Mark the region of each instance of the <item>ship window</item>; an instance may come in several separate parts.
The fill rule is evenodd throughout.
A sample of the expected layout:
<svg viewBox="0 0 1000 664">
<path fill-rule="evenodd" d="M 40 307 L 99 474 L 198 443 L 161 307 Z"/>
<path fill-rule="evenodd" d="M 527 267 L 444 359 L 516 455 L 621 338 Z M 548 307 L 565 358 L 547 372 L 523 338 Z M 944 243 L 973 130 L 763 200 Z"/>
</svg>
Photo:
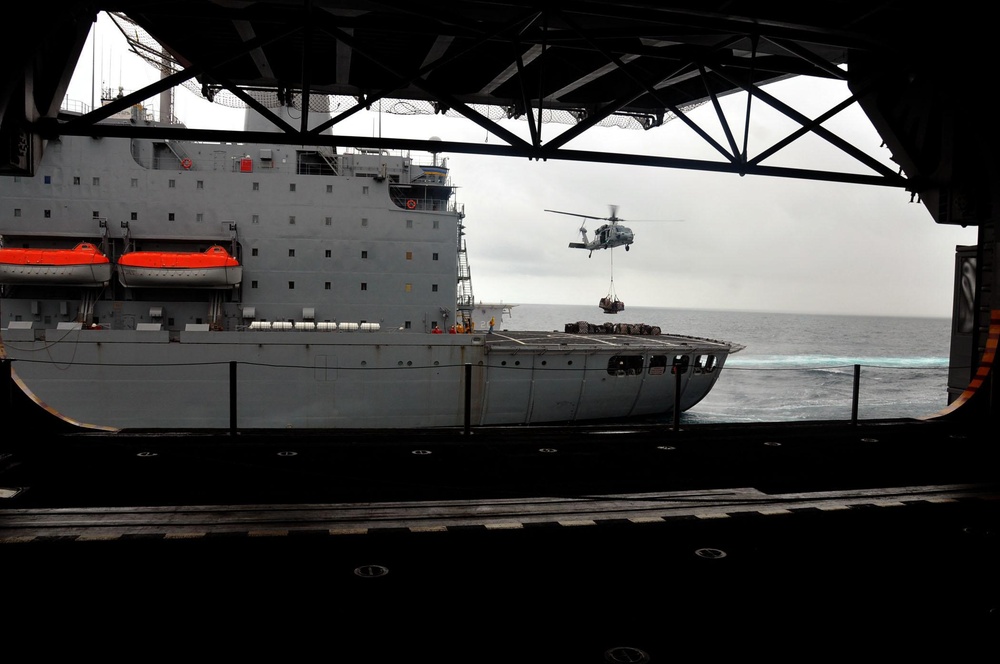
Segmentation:
<svg viewBox="0 0 1000 664">
<path fill-rule="evenodd" d="M 19 208 L 15 208 L 14 211 L 14 216 L 16 217 L 20 217 L 21 215 L 21 209 Z M 95 217 L 97 216 L 95 213 Z"/>
<path fill-rule="evenodd" d="M 695 357 L 694 364 L 697 372 L 711 373 L 715 368 L 716 357 L 711 354 L 707 355 L 699 355 Z"/>
<path fill-rule="evenodd" d="M 295 282 L 293 281 L 289 281 L 288 284 L 288 288 L 291 290 L 295 288 Z"/>
<path fill-rule="evenodd" d="M 45 209 L 43 213 L 45 219 L 46 218 L 51 218 L 51 210 L 49 209 Z"/>
<path fill-rule="evenodd" d="M 609 375 L 624 376 L 632 376 L 641 374 L 643 367 L 643 360 L 642 356 L 630 356 L 616 355 L 609 358 L 607 371 Z"/>
<path fill-rule="evenodd" d="M 362 190 L 363 195 L 368 195 L 369 193 L 369 188 L 368 186 L 364 186 L 363 185 Z"/>
<path fill-rule="evenodd" d="M 175 214 L 171 212 L 172 213 L 168 213 L 168 220 L 170 221 L 174 221 L 175 219 Z"/>
<path fill-rule="evenodd" d="M 432 292 L 437 292 L 438 290 L 438 285 L 436 284 L 432 284 Z"/>
<path fill-rule="evenodd" d="M 439 256 L 436 252 L 432 254 L 432 260 L 437 261 Z"/>
<path fill-rule="evenodd" d="M 332 251 L 328 249 L 328 250 L 325 251 L 325 257 L 327 258 L 331 258 L 332 256 Z"/>
<path fill-rule="evenodd" d="M 98 213 L 100 212 L 95 210 L 94 212 L 93 210 L 92 217 L 95 218 L 99 218 L 100 214 Z"/>
<path fill-rule="evenodd" d="M 361 254 L 361 258 L 363 259 L 367 259 L 368 257 L 368 251 L 366 250 L 362 250 Z"/>
<path fill-rule="evenodd" d="M 406 260 L 412 260 L 412 251 L 407 251 L 406 254 Z"/>
<path fill-rule="evenodd" d="M 99 186 L 100 184 L 100 177 L 94 177 L 92 181 L 93 186 Z"/>
<path fill-rule="evenodd" d="M 406 283 L 405 286 L 404 290 L 408 293 L 412 291 L 412 284 L 410 283 Z"/>
<path fill-rule="evenodd" d="M 653 355 L 650 359 L 649 371 L 647 372 L 651 375 L 661 375 L 665 373 L 667 364 L 667 357 L 664 355 Z"/>
<path fill-rule="evenodd" d="M 367 284 L 366 282 L 362 282 L 361 285 L 361 289 L 362 291 L 366 291 L 367 289 Z"/>
<path fill-rule="evenodd" d="M 673 359 L 673 365 L 670 372 L 674 374 L 679 373 L 683 374 L 687 372 L 690 362 L 690 357 L 686 355 L 676 355 Z"/>
<path fill-rule="evenodd" d="M 253 289 L 257 289 L 258 287 L 258 283 L 256 280 L 252 280 L 251 283 L 251 288 Z"/>
<path fill-rule="evenodd" d="M 73 184 L 75 185 L 79 185 L 81 184 L 81 180 L 79 176 L 74 176 L 73 179 Z"/>
<path fill-rule="evenodd" d="M 294 214 L 293 216 L 289 216 L 289 223 L 290 225 L 294 225 L 296 223 Z"/>
<path fill-rule="evenodd" d="M 199 189 L 204 189 L 204 181 L 202 180 L 198 180 L 196 184 L 196 188 Z"/>
<path fill-rule="evenodd" d="M 404 321 L 404 329 L 411 329 L 411 321 Z"/>
<path fill-rule="evenodd" d="M 259 191 L 260 188 L 259 183 L 260 182 L 253 182 L 252 185 L 252 190 L 255 191 Z"/>
<path fill-rule="evenodd" d="M 288 252 L 289 257 L 294 257 L 295 255 L 295 249 L 289 249 Z"/>
<path fill-rule="evenodd" d="M 332 217 L 326 217 L 325 220 L 325 225 L 328 226 L 332 226 Z"/>
<path fill-rule="evenodd" d="M 258 256 L 258 248 L 255 247 L 251 249 L 251 255 L 254 256 Z"/>
<path fill-rule="evenodd" d="M 203 222 L 204 220 L 204 214 L 202 213 L 197 213 L 196 216 L 196 221 L 199 222 Z"/>
<path fill-rule="evenodd" d="M 176 181 L 177 180 L 172 179 L 168 180 L 168 188 L 176 188 Z"/>
<path fill-rule="evenodd" d="M 138 179 L 136 178 L 132 178 L 131 181 L 131 187 L 133 188 L 137 188 L 138 186 Z M 75 184 L 79 184 L 78 180 Z"/>
<path fill-rule="evenodd" d="M 289 191 L 291 192 L 295 192 L 296 190 L 296 184 L 294 183 L 290 183 L 289 186 Z"/>
<path fill-rule="evenodd" d="M 332 189 L 333 189 L 332 185 L 328 184 L 327 186 L 326 184 L 326 193 L 332 193 Z"/>
<path fill-rule="evenodd" d="M 252 223 L 254 224 L 258 224 L 260 220 L 259 215 L 255 214 L 253 215 L 252 216 Z"/>
<path fill-rule="evenodd" d="M 433 229 L 438 229 L 439 227 L 439 220 L 433 220 Z"/>
<path fill-rule="evenodd" d="M 45 177 L 44 175 L 44 183 L 47 184 L 51 184 L 51 177 L 50 175 L 46 175 Z"/>
<path fill-rule="evenodd" d="M 368 226 L 368 219 L 366 218 L 362 218 L 361 221 L 361 225 L 364 227 Z"/>
<path fill-rule="evenodd" d="M 332 289 L 332 285 L 331 282 L 325 282 L 324 286 L 325 290 L 330 290 Z"/>
<path fill-rule="evenodd" d="M 413 226 L 413 222 L 411 219 L 407 219 L 406 222 L 406 228 L 412 228 Z"/>
<path fill-rule="evenodd" d="M 130 220 L 134 221 L 138 219 L 138 217 L 137 212 L 131 212 L 130 215 Z"/>
</svg>

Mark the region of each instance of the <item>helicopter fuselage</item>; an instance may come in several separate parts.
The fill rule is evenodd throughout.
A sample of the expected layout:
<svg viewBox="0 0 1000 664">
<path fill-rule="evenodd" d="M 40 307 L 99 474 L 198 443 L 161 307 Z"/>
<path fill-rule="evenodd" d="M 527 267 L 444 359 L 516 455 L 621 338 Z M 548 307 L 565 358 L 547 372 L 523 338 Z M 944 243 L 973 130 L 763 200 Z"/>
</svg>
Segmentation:
<svg viewBox="0 0 1000 664">
<path fill-rule="evenodd" d="M 586 236 L 584 236 L 585 242 L 568 244 L 570 248 L 577 248 L 586 249 L 592 252 L 599 249 L 609 249 L 620 246 L 625 246 L 627 252 L 629 246 L 634 240 L 634 234 L 631 229 L 617 224 L 604 224 L 596 229 L 593 240 L 586 241 Z"/>
<path fill-rule="evenodd" d="M 569 247 L 589 250 L 591 256 L 594 250 L 603 249 L 609 249 L 624 245 L 627 252 L 634 239 L 634 233 L 630 228 L 619 225 L 620 219 L 616 216 L 617 206 L 610 206 L 611 216 L 602 218 L 593 216 L 555 210 L 545 210 L 555 213 L 581 217 L 585 219 L 601 219 L 611 222 L 603 224 L 596 229 L 594 239 L 588 239 L 586 228 L 582 225 L 579 229 L 583 242 L 569 242 Z"/>
</svg>

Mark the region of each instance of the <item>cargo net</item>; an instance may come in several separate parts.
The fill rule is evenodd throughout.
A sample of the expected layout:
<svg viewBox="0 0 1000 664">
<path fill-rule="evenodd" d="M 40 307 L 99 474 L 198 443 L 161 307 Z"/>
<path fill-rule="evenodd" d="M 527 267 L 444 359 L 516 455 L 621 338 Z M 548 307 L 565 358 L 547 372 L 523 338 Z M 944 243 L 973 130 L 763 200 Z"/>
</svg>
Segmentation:
<svg viewBox="0 0 1000 664">
<path fill-rule="evenodd" d="M 658 326 L 653 326 L 643 323 L 612 323 L 608 322 L 595 324 L 584 321 L 565 324 L 565 332 L 575 334 L 608 334 L 631 335 L 660 335 L 662 329 Z"/>
<path fill-rule="evenodd" d="M 466 117 L 455 110 L 442 108 L 436 101 L 384 98 L 372 102 L 362 101 L 352 96 L 314 94 L 309 97 L 309 112 L 340 114 L 364 103 L 368 110 L 398 115 L 441 115 L 460 119 Z M 129 44 L 133 53 L 167 76 L 184 70 L 172 57 L 163 53 L 159 43 L 124 14 L 108 13 Z M 662 114 L 642 113 L 615 113 L 598 122 L 597 126 L 627 129 L 649 129 L 660 126 L 677 117 L 674 113 L 665 110 Z M 195 95 L 219 105 L 231 108 L 247 108 L 247 103 L 225 88 L 203 85 L 192 78 L 181 84 Z M 301 95 L 293 91 L 288 92 L 268 89 L 245 89 L 244 91 L 267 108 L 290 106 L 302 110 Z M 588 116 L 585 110 L 547 109 L 533 109 L 530 110 L 537 122 L 576 125 Z M 522 118 L 524 113 L 511 106 L 499 105 L 471 104 L 467 106 L 493 122 Z M 679 109 L 686 113 L 706 102 L 694 102 Z"/>
</svg>

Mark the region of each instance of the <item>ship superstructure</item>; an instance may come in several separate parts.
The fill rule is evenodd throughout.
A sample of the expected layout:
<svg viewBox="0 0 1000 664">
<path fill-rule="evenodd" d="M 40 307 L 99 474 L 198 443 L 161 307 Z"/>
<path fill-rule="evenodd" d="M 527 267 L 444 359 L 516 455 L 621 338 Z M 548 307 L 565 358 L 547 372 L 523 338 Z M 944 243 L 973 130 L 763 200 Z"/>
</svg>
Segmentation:
<svg viewBox="0 0 1000 664">
<path fill-rule="evenodd" d="M 35 320 L 43 324 L 73 321 L 115 329 L 133 329 L 140 323 L 160 324 L 166 330 L 183 330 L 187 324 L 207 324 L 216 329 L 234 330 L 258 322 L 346 322 L 425 332 L 454 321 L 456 301 L 456 245 L 462 213 L 457 209 L 445 159 L 379 151 L 336 152 L 329 148 L 65 137 L 48 145 L 46 163 L 58 165 L 33 178 L 14 177 L 4 187 L 4 247 L 70 248 L 82 241 L 92 242 L 114 262 L 129 252 L 202 252 L 215 245 L 223 247 L 244 267 L 246 279 L 219 289 L 173 288 L 168 281 L 154 291 L 111 283 L 87 293 L 69 292 L 53 299 L 49 282 L 8 287 L 5 320 Z M 78 301 L 92 302 L 93 307 L 79 307 Z"/>
</svg>

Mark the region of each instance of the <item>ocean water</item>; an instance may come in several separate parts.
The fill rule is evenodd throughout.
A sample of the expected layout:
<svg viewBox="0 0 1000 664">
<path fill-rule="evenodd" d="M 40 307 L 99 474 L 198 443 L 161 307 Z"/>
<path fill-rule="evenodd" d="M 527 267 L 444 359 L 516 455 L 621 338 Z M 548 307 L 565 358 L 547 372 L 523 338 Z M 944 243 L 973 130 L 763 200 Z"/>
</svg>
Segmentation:
<svg viewBox="0 0 1000 664">
<path fill-rule="evenodd" d="M 619 314 L 605 315 L 597 305 L 562 305 L 516 304 L 500 328 L 564 331 L 565 325 L 576 321 L 642 323 L 658 326 L 665 332 L 704 337 L 744 344 L 746 348 L 729 357 L 715 386 L 706 399 L 681 415 L 681 423 L 718 423 L 850 420 L 852 416 L 855 365 L 859 365 L 858 420 L 920 417 L 934 414 L 946 407 L 951 323 L 950 318 L 924 318 L 824 315 L 629 307 Z"/>
</svg>

